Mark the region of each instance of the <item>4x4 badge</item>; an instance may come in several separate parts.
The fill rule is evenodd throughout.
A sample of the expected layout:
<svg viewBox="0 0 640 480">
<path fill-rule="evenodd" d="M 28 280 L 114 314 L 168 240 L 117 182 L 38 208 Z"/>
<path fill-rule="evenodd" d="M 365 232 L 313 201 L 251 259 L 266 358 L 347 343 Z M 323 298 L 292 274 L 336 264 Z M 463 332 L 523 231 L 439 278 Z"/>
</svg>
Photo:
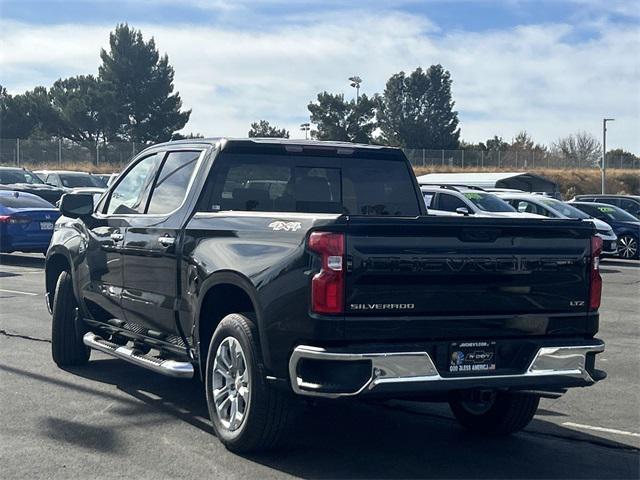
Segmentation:
<svg viewBox="0 0 640 480">
<path fill-rule="evenodd" d="M 294 232 L 298 230 L 302 227 L 300 222 L 291 222 L 279 221 L 275 221 L 271 223 L 270 222 L 269 226 L 272 230 L 277 231 L 283 231 Z"/>
</svg>

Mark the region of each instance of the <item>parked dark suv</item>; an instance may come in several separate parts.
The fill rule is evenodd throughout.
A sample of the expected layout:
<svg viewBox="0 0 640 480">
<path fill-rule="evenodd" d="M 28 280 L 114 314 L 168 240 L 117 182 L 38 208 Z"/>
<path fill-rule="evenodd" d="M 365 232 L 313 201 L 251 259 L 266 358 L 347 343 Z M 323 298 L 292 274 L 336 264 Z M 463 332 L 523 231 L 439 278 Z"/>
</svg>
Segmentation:
<svg viewBox="0 0 640 480">
<path fill-rule="evenodd" d="M 613 205 L 622 209 L 639 219 L 640 219 L 640 195 L 621 195 L 599 194 L 590 194 L 588 195 L 578 195 L 574 197 L 573 201 L 588 202 L 595 202 Z"/>
</svg>

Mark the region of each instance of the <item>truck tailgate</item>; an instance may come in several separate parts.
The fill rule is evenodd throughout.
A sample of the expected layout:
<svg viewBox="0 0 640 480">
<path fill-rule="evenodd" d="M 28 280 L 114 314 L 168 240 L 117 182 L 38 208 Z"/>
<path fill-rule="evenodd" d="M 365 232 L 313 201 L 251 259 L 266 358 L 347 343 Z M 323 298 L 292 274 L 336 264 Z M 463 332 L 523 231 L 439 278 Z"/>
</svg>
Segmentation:
<svg viewBox="0 0 640 480">
<path fill-rule="evenodd" d="M 492 336 L 531 334 L 535 335 L 588 333 L 592 328 L 588 319 L 590 242 L 592 227 L 584 222 L 571 220 L 497 219 L 430 217 L 377 219 L 352 217 L 348 223 L 346 239 L 347 266 L 345 308 L 345 334 L 347 339 L 382 338 L 391 339 L 457 337 L 461 335 Z"/>
</svg>

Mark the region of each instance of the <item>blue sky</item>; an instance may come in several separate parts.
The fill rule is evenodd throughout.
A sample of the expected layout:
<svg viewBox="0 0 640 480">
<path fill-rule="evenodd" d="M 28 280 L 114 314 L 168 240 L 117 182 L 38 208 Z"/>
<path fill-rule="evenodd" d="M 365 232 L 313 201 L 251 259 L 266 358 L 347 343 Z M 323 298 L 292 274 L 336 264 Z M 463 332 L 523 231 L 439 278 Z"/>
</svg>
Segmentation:
<svg viewBox="0 0 640 480">
<path fill-rule="evenodd" d="M 39 85 L 49 85 L 59 77 L 97 72 L 99 48 L 106 46 L 109 31 L 120 21 L 141 29 L 146 38 L 154 36 L 160 50 L 167 53 L 176 70 L 176 86 L 193 115 L 185 130 L 208 134 L 244 135 L 250 123 L 263 118 L 290 129 L 294 136 L 300 135 L 297 126 L 307 118 L 306 104 L 321 90 L 353 94 L 345 78 L 358 73 L 364 80 L 364 93 L 382 92 L 386 79 L 395 72 L 441 63 L 452 72 L 454 98 L 460 115 L 463 139 L 481 141 L 495 134 L 510 138 L 524 128 L 539 142 L 550 143 L 559 136 L 583 130 L 598 134 L 600 120 L 604 115 L 618 118 L 610 133 L 609 144 L 640 152 L 640 35 L 639 24 L 640 0 L 503 0 L 371 0 L 364 2 L 305 0 L 209 0 L 68 1 L 0 0 L 0 83 L 14 94 Z"/>
</svg>

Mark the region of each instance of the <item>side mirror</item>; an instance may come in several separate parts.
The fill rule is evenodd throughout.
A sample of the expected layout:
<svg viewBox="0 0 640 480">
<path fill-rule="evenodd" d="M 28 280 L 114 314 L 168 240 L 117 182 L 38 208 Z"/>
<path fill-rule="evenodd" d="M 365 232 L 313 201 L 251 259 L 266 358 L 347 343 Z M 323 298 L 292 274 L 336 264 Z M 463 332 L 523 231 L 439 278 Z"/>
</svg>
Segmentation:
<svg viewBox="0 0 640 480">
<path fill-rule="evenodd" d="M 456 213 L 467 216 L 470 215 L 468 208 L 464 207 L 459 207 L 457 208 L 456 209 Z"/>
<path fill-rule="evenodd" d="M 92 215 L 94 208 L 93 194 L 81 194 L 63 194 L 60 201 L 60 210 L 63 216 L 73 218 L 80 218 Z"/>
</svg>

